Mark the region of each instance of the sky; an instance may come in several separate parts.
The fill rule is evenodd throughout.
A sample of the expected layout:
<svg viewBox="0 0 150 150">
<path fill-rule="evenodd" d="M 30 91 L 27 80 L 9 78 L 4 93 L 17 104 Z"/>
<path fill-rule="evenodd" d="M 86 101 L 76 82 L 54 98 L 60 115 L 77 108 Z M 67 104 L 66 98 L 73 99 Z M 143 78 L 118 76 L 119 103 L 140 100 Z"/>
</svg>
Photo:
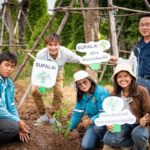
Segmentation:
<svg viewBox="0 0 150 150">
<path fill-rule="evenodd" d="M 48 5 L 48 9 L 53 9 L 54 7 L 55 1 L 57 0 L 47 0 Z M 0 0 L 0 10 L 2 6 L 1 4 L 2 2 L 3 4 L 4 0 Z M 52 11 L 49 11 L 50 14 L 52 14 Z M 17 0 L 20 1 L 22 0 Z"/>
<path fill-rule="evenodd" d="M 57 0 L 47 0 L 48 5 L 48 9 L 53 9 L 54 7 L 55 1 Z M 50 15 L 52 12 L 53 11 L 49 11 Z"/>
</svg>

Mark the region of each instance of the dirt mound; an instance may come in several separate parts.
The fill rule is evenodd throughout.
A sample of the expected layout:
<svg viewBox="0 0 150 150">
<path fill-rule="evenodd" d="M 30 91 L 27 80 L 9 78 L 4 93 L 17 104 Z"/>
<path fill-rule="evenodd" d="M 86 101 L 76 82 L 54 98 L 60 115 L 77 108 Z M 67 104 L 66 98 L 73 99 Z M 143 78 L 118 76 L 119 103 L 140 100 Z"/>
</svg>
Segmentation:
<svg viewBox="0 0 150 150">
<path fill-rule="evenodd" d="M 52 127 L 50 124 L 46 124 L 39 127 L 36 127 L 32 124 L 34 124 L 34 119 L 35 121 L 38 117 L 37 109 L 36 108 L 31 95 L 29 95 L 27 99 L 24 102 L 19 109 L 19 113 L 22 119 L 28 124 L 31 129 L 31 137 L 29 143 L 16 142 L 3 145 L 0 145 L 0 150 L 63 150 L 71 150 L 71 149 L 75 150 L 79 150 L 81 149 L 80 145 L 81 145 L 80 139 L 72 140 L 70 140 L 66 138 L 61 134 L 56 132 Z M 71 110 L 75 103 L 75 93 L 74 88 L 69 87 L 65 87 L 64 90 L 68 92 L 64 92 L 64 103 L 69 106 L 71 106 L 70 109 Z M 26 84 L 24 87 L 24 82 L 22 81 L 15 83 L 16 89 L 16 94 L 15 96 L 17 105 L 19 105 L 21 97 L 22 97 L 25 91 Z M 53 94 L 50 94 L 49 96 L 51 100 L 52 98 Z M 50 107 L 46 108 L 49 109 L 49 108 Z"/>
<path fill-rule="evenodd" d="M 29 95 L 19 109 L 19 113 L 22 119 L 28 124 L 31 129 L 31 137 L 29 143 L 17 142 L 15 142 L 7 144 L 0 145 L 0 150 L 81 150 L 81 143 L 82 135 L 77 139 L 72 139 L 64 138 L 64 136 L 56 131 L 49 123 L 42 125 L 39 127 L 37 127 L 33 125 L 35 120 L 39 117 L 37 111 L 36 107 L 31 95 Z M 64 87 L 64 100 L 63 102 L 68 111 L 68 113 L 74 108 L 76 95 L 75 88 L 72 86 L 68 86 Z M 27 84 L 22 81 L 17 81 L 17 83 L 15 83 L 16 89 L 15 94 L 16 92 L 15 97 L 17 105 L 19 105 L 22 97 L 25 91 L 25 87 L 27 87 Z M 51 100 L 53 96 L 52 92 L 47 94 L 49 94 L 47 99 Z M 45 102 L 45 103 L 47 107 L 47 111 L 50 111 L 49 102 Z M 84 129 L 80 128 L 80 133 L 82 133 L 83 135 Z M 110 88 L 111 90 L 111 87 L 107 87 L 108 89 Z M 100 149 L 101 148 L 97 148 L 97 150 Z"/>
<path fill-rule="evenodd" d="M 32 125 L 32 122 L 28 121 L 28 124 L 32 130 L 31 137 L 31 141 L 30 139 L 29 143 L 16 142 L 3 145 L 0 146 L 0 149 L 3 150 L 63 150 L 71 150 L 73 146 L 73 150 L 80 150 L 80 141 L 79 139 L 73 140 L 69 140 L 64 138 L 61 134 L 57 134 L 52 128 L 50 125 L 46 124 L 39 127 L 36 127 Z"/>
</svg>

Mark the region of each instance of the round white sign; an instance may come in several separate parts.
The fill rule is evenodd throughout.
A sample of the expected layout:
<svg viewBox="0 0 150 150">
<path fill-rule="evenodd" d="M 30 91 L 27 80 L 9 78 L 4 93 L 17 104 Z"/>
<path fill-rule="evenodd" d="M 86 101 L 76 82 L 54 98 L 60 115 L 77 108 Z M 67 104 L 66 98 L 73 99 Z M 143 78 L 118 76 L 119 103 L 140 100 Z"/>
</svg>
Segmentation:
<svg viewBox="0 0 150 150">
<path fill-rule="evenodd" d="M 58 65 L 55 62 L 42 60 L 40 59 L 36 59 L 34 63 L 32 73 L 31 80 L 33 85 L 49 88 L 55 85 L 58 69 Z"/>
</svg>

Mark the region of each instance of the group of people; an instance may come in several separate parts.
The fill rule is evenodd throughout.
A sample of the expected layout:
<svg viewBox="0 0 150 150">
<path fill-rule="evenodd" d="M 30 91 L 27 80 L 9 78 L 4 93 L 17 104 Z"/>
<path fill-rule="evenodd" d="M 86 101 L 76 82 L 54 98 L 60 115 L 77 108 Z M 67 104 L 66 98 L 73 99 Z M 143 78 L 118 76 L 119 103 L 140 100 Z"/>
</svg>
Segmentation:
<svg viewBox="0 0 150 150">
<path fill-rule="evenodd" d="M 83 70 L 77 71 L 74 75 L 74 80 L 77 93 L 76 104 L 75 108 L 73 111 L 68 129 L 70 131 L 69 136 L 74 136 L 76 133 L 76 128 L 81 121 L 86 129 L 86 131 L 82 140 L 82 150 L 93 150 L 97 142 L 102 142 L 104 145 L 102 150 L 108 150 L 112 147 L 119 147 L 124 150 L 146 150 L 150 136 L 150 99 L 149 95 L 150 87 L 150 58 L 149 60 L 150 52 L 150 14 L 144 14 L 140 16 L 139 23 L 139 31 L 142 36 L 142 38 L 134 48 L 129 59 L 122 61 L 118 60 L 115 56 L 111 56 L 109 63 L 116 65 L 115 70 L 112 76 L 113 84 L 113 90 L 110 94 L 106 89 L 95 82 L 89 73 Z M 8 142 L 19 137 L 21 141 L 29 141 L 30 130 L 26 124 L 19 118 L 15 104 L 14 95 L 14 87 L 12 82 L 9 77 L 13 72 L 17 62 L 16 57 L 12 54 L 8 52 L 5 52 L 0 54 L 0 104 L 0 142 Z M 56 111 L 60 108 L 63 97 L 63 67 L 67 62 L 74 63 L 80 63 L 80 57 L 66 48 L 60 45 L 60 37 L 54 33 L 47 37 L 45 41 L 46 47 L 37 53 L 37 58 L 49 61 L 53 61 L 57 63 L 59 69 L 54 90 L 54 96 L 52 104 L 52 112 Z M 105 98 L 110 96 L 117 96 L 122 98 L 124 102 L 124 109 L 128 109 L 136 118 L 136 122 L 133 124 L 125 124 L 121 125 L 121 132 L 112 132 L 113 125 L 96 126 L 94 120 L 98 118 L 100 113 L 103 112 L 102 104 Z M 35 122 L 36 127 L 37 126 L 44 122 L 48 122 L 52 123 L 53 119 L 48 117 L 42 98 L 42 95 L 39 91 L 37 86 L 33 85 L 32 88 L 32 94 L 40 116 Z M 81 120 L 84 114 L 87 114 L 86 119 Z"/>
</svg>

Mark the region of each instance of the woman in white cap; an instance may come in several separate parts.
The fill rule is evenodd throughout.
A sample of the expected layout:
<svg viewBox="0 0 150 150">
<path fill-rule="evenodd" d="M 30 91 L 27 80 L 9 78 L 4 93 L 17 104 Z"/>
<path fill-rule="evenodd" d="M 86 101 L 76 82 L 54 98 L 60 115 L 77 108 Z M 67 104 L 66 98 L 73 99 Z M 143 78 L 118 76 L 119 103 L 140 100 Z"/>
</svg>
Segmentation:
<svg viewBox="0 0 150 150">
<path fill-rule="evenodd" d="M 135 116 L 137 120 L 135 124 L 125 124 L 121 125 L 121 132 L 112 133 L 112 126 L 107 126 L 108 130 L 104 136 L 104 145 L 105 143 L 103 150 L 108 150 L 111 146 L 117 147 L 121 147 L 122 150 L 130 150 L 133 145 L 133 150 L 146 150 L 147 145 L 149 137 L 150 137 L 150 99 L 148 91 L 146 88 L 136 84 L 136 78 L 132 70 L 132 66 L 129 63 L 125 62 L 118 64 L 116 67 L 113 75 L 112 78 L 114 82 L 114 90 L 111 94 L 112 96 L 116 96 L 121 97 L 124 101 L 124 109 L 129 109 L 134 116 Z"/>
<path fill-rule="evenodd" d="M 94 120 L 99 117 L 99 114 L 102 110 L 102 103 L 105 98 L 109 96 L 109 94 L 107 90 L 101 86 L 95 83 L 94 81 L 86 71 L 82 70 L 80 70 L 74 74 L 74 79 L 77 91 L 77 100 L 75 109 L 73 111 L 72 118 L 71 116 L 70 126 L 69 128 L 71 132 L 70 131 L 70 135 L 72 135 L 74 134 L 74 130 L 77 126 L 81 120 L 84 114 L 85 113 L 88 117 L 87 119 L 83 120 L 83 124 L 85 128 L 86 126 L 86 131 L 82 140 L 82 149 L 85 150 L 93 150 L 97 141 L 98 141 L 100 137 L 102 139 L 105 132 L 106 132 L 106 128 L 104 127 L 101 128 L 101 135 L 99 138 L 98 136 L 95 132 L 94 129 L 95 125 Z"/>
</svg>

